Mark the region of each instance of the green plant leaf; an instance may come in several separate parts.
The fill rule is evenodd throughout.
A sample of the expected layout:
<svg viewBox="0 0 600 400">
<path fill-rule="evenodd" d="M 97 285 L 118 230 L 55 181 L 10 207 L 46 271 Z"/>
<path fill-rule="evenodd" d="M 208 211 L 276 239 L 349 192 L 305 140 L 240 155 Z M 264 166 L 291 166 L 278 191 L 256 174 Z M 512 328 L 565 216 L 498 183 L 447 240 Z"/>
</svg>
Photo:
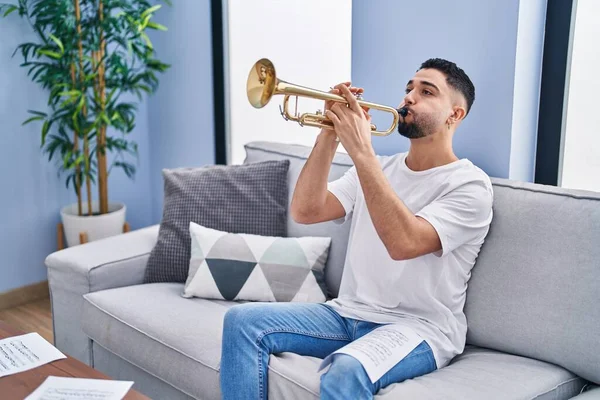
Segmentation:
<svg viewBox="0 0 600 400">
<path fill-rule="evenodd" d="M 33 121 L 40 120 L 44 120 L 45 118 L 46 117 L 38 116 L 34 116 L 29 118 L 22 123 L 22 127 L 23 126 Z"/>
<path fill-rule="evenodd" d="M 5 12 L 4 11 L 3 17 L 6 17 L 13 12 L 18 10 L 19 8 L 17 6 L 13 5 L 8 5 Z"/>
<path fill-rule="evenodd" d="M 42 147 L 45 143 L 46 135 L 47 135 L 50 128 L 51 122 L 48 120 L 46 120 L 43 125 L 42 130 L 42 137 L 41 141 Z"/>
<path fill-rule="evenodd" d="M 165 26 L 161 24 L 150 21 L 150 22 L 147 23 L 147 28 L 149 28 L 162 31 L 168 31 L 168 28 Z"/>
<path fill-rule="evenodd" d="M 76 97 L 81 96 L 81 93 L 83 93 L 79 90 L 67 90 L 69 91 L 64 91 L 57 94 L 61 96 Z"/>
<path fill-rule="evenodd" d="M 47 117 L 47 114 L 43 112 L 32 110 L 28 110 L 29 113 L 40 116 Z"/>
<path fill-rule="evenodd" d="M 146 29 L 147 26 L 150 21 L 151 17 L 152 17 L 151 15 L 147 15 L 143 20 L 140 26 L 141 31 L 142 30 Z"/>
<path fill-rule="evenodd" d="M 161 5 L 155 5 L 147 9 L 141 13 L 141 18 L 145 18 L 145 17 L 158 10 L 163 6 Z"/>
<path fill-rule="evenodd" d="M 50 57 L 55 59 L 59 59 L 63 56 L 59 53 L 58 53 L 48 50 L 44 50 L 40 49 L 36 51 L 38 54 L 42 54 Z"/>
<path fill-rule="evenodd" d="M 70 160 L 72 155 L 72 151 L 71 150 L 67 150 L 63 156 L 63 167 L 66 169 L 68 169 L 70 164 Z"/>
<path fill-rule="evenodd" d="M 153 49 L 153 47 L 152 43 L 150 39 L 146 33 L 142 32 L 140 35 L 143 39 L 146 44 L 146 45 L 148 48 Z"/>
<path fill-rule="evenodd" d="M 49 35 L 50 39 L 54 41 L 61 50 L 61 53 L 64 54 L 64 47 L 60 39 L 59 39 L 55 36 L 52 34 Z"/>
</svg>

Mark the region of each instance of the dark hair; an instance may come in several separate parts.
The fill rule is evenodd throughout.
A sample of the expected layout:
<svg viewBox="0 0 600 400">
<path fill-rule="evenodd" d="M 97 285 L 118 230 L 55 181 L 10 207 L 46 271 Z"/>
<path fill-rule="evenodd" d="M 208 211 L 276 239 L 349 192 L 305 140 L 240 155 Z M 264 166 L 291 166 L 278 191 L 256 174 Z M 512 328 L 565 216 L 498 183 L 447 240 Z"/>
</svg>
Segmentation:
<svg viewBox="0 0 600 400">
<path fill-rule="evenodd" d="M 466 114 L 468 114 L 475 99 L 475 89 L 472 82 L 465 72 L 454 63 L 440 58 L 431 58 L 422 63 L 419 69 L 435 69 L 446 75 L 446 81 L 448 85 L 461 93 L 464 97 L 467 103 L 467 107 Z"/>
</svg>

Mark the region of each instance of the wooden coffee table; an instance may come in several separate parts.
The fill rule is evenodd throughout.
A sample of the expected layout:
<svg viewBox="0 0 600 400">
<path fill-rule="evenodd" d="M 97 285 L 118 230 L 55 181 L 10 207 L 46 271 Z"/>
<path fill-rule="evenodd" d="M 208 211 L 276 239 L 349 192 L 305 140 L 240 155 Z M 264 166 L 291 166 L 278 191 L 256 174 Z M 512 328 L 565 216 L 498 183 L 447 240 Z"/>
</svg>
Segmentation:
<svg viewBox="0 0 600 400">
<path fill-rule="evenodd" d="M 45 380 L 48 376 L 71 377 L 98 379 L 112 379 L 87 365 L 69 356 L 63 352 L 68 357 L 38 367 L 30 370 L 2 377 L 0 377 L 0 393 L 3 400 L 23 399 L 37 389 Z M 0 322 L 0 339 L 26 334 L 1 321 Z M 130 389 L 124 399 L 129 400 L 149 400 L 149 398 L 134 390 Z"/>
</svg>

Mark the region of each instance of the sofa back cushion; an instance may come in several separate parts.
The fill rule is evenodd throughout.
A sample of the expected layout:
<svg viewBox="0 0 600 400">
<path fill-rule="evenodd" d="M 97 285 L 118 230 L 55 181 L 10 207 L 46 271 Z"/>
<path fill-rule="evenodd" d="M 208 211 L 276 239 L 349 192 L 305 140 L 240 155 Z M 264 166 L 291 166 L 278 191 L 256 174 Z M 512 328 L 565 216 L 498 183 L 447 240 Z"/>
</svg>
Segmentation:
<svg viewBox="0 0 600 400">
<path fill-rule="evenodd" d="M 468 322 L 467 342 L 474 345 L 530 357 L 559 365 L 591 381 L 600 382 L 600 194 L 498 179 L 491 179 L 494 186 L 494 218 L 469 282 L 465 310 Z"/>
<path fill-rule="evenodd" d="M 307 225 L 295 223 L 288 211 L 287 231 L 288 237 L 318 236 L 331 237 L 331 245 L 325 269 L 325 279 L 328 290 L 328 297 L 337 297 L 344 264 L 350 227 L 350 220 L 343 224 L 337 224 L 331 221 L 317 224 Z M 290 163 L 288 171 L 288 207 L 291 203 L 295 186 L 300 173 L 312 149 L 308 146 L 260 141 L 254 141 L 245 145 L 246 155 L 244 163 L 251 163 L 268 160 L 276 160 L 289 159 Z M 353 164 L 351 159 L 347 154 L 339 153 L 334 157 L 328 178 L 329 182 L 342 176 Z"/>
</svg>

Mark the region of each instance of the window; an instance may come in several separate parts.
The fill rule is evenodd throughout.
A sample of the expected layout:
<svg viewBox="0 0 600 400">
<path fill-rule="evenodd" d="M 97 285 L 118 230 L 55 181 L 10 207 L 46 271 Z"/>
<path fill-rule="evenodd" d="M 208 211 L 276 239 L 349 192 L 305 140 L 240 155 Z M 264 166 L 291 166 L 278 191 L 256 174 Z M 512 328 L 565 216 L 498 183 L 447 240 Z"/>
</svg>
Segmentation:
<svg viewBox="0 0 600 400">
<path fill-rule="evenodd" d="M 570 57 L 568 61 L 567 70 L 565 97 L 565 109 L 562 133 L 562 147 L 558 176 L 558 185 L 564 187 L 600 191 L 600 111 L 598 107 L 598 97 L 600 93 L 600 75 L 597 68 L 600 63 L 600 49 L 597 44 L 600 37 L 600 25 L 597 21 L 600 17 L 600 1 L 594 0 L 577 0 L 574 4 L 571 35 Z"/>
<path fill-rule="evenodd" d="M 600 191 L 600 112 L 596 109 L 597 95 L 600 91 L 600 75 L 596 72 L 600 57 L 600 51 L 597 43 L 600 36 L 600 26 L 596 23 L 600 15 L 600 2 L 596 0 L 548 0 L 539 122 L 535 182 L 568 188 Z"/>
</svg>

